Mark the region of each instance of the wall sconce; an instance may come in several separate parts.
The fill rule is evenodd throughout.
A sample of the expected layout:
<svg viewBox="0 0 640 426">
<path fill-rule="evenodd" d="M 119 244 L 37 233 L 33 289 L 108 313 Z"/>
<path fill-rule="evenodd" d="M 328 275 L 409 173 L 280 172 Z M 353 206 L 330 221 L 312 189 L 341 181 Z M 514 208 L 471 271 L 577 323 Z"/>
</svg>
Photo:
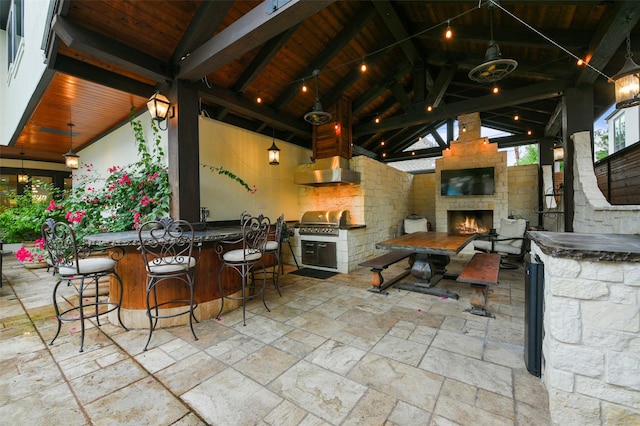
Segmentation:
<svg viewBox="0 0 640 426">
<path fill-rule="evenodd" d="M 279 165 L 279 155 L 280 149 L 276 146 L 275 141 L 275 128 L 273 128 L 273 139 L 272 144 L 270 148 L 268 148 L 269 162 L 270 165 Z"/>
<path fill-rule="evenodd" d="M 21 155 L 22 163 L 21 172 L 17 174 L 17 179 L 18 183 L 23 184 L 27 184 L 29 180 L 29 175 L 25 173 L 24 166 L 24 153 L 22 149 L 20 155 Z"/>
<path fill-rule="evenodd" d="M 168 116 L 171 104 L 167 97 L 156 91 L 149 99 L 147 102 L 147 107 L 152 118 L 152 119 L 157 121 L 159 126 L 162 130 L 166 130 L 168 127 L 161 128 L 160 123 L 166 120 Z"/>
<path fill-rule="evenodd" d="M 554 147 L 553 152 L 554 161 L 563 161 L 564 159 L 564 150 L 562 146 L 558 146 L 560 147 Z"/>
<path fill-rule="evenodd" d="M 72 129 L 75 124 L 68 123 L 70 130 L 70 149 L 65 155 L 64 153 L 66 167 L 73 170 L 78 169 L 79 165 L 79 156 L 73 151 L 72 134 Z"/>
<path fill-rule="evenodd" d="M 626 42 L 626 59 L 623 67 L 612 79 L 615 85 L 615 91 L 616 109 L 620 109 L 640 105 L 640 66 L 635 63 L 632 59 L 630 40 L 630 30 L 628 28 Z"/>
</svg>

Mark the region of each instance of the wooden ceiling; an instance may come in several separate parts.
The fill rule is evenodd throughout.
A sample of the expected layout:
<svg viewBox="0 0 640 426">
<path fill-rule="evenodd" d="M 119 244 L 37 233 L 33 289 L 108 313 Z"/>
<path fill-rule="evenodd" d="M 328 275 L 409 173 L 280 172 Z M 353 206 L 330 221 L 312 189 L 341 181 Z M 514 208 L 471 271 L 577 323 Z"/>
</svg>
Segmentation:
<svg viewBox="0 0 640 426">
<path fill-rule="evenodd" d="M 386 160 L 437 156 L 447 143 L 434 130 L 463 113 L 480 112 L 483 125 L 514 134 L 496 141 L 501 147 L 532 143 L 543 137 L 554 138 L 561 133 L 561 94 L 568 87 L 593 86 L 595 118 L 613 104 L 613 87 L 602 74 L 612 76 L 623 66 L 627 28 L 632 28 L 632 46 L 640 48 L 635 29 L 640 15 L 635 1 L 502 1 L 491 7 L 484 1 L 363 1 L 301 0 L 236 1 L 164 0 L 146 1 L 101 0 L 71 0 L 57 2 L 46 53 L 49 68 L 38 89 L 39 100 L 23 117 L 24 126 L 0 152 L 1 157 L 19 158 L 22 149 L 26 159 L 61 162 L 71 143 L 68 123 L 73 122 L 73 147 L 77 151 L 126 121 L 131 108 L 142 112 L 147 98 L 158 88 L 164 91 L 176 79 L 190 81 L 200 92 L 199 110 L 212 118 L 268 135 L 274 126 L 277 138 L 310 148 L 312 128 L 302 117 L 313 107 L 315 92 L 314 70 L 321 70 L 318 79 L 319 96 L 325 110 L 342 95 L 353 101 L 353 151 Z M 492 33 L 504 59 L 517 60 L 517 69 L 496 83 L 501 93 L 491 94 L 493 84 L 471 81 L 468 71 L 483 63 Z M 426 134 L 432 134 L 439 145 L 412 156 L 404 150 Z M 443 37 L 448 21 L 455 35 L 450 41 Z M 588 59 L 590 67 L 576 65 L 576 57 Z M 365 73 L 359 70 L 363 61 L 369 67 Z M 301 89 L 304 83 L 310 88 L 305 94 Z"/>
</svg>

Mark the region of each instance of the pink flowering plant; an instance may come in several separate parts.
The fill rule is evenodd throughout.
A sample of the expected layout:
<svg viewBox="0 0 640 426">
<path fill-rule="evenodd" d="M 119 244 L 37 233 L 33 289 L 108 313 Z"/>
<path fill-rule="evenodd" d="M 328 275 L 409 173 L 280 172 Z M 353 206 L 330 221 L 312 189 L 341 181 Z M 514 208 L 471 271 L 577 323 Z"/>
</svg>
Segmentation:
<svg viewBox="0 0 640 426">
<path fill-rule="evenodd" d="M 23 263 L 36 263 L 45 262 L 47 257 L 47 252 L 44 245 L 44 239 L 40 238 L 35 241 L 34 247 L 27 247 L 23 246 L 16 251 L 15 255 L 18 260 Z"/>
<path fill-rule="evenodd" d="M 163 160 L 164 152 L 161 146 L 161 140 L 156 123 L 151 120 L 151 125 L 154 135 L 154 140 L 150 147 L 146 142 L 142 123 L 131 116 L 130 122 L 133 129 L 139 160 L 127 166 L 113 166 L 108 169 L 106 177 L 102 176 L 94 170 L 93 164 L 83 163 L 74 177 L 73 188 L 64 199 L 51 202 L 46 209 L 53 214 L 62 211 L 65 218 L 73 227 L 79 240 L 85 235 L 106 232 L 126 231 L 136 229 L 147 220 L 165 216 L 169 213 L 171 195 L 168 172 Z"/>
</svg>

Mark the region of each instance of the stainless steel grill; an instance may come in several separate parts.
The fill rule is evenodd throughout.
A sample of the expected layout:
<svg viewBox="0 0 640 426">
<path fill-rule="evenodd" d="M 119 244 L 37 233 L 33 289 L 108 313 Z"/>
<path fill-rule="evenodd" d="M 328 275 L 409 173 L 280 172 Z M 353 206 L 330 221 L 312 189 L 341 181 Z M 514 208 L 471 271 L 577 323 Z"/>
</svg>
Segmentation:
<svg viewBox="0 0 640 426">
<path fill-rule="evenodd" d="M 299 231 L 300 235 L 314 235 L 339 236 L 339 225 L 348 225 L 350 222 L 350 214 L 348 210 L 334 211 L 325 210 L 323 211 L 308 211 L 304 213 L 300 222 Z"/>
</svg>

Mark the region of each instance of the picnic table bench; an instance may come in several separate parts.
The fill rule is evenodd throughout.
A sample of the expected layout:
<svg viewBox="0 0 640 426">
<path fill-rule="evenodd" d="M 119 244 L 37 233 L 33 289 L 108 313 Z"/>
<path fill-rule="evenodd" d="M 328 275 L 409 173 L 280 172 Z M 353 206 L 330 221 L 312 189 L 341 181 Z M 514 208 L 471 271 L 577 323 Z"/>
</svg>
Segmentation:
<svg viewBox="0 0 640 426">
<path fill-rule="evenodd" d="M 370 267 L 372 272 L 371 284 L 372 286 L 368 291 L 385 294 L 389 294 L 386 289 L 405 277 L 410 274 L 413 256 L 414 252 L 407 250 L 393 250 L 374 258 L 368 260 L 359 264 L 361 266 Z M 403 271 L 385 284 L 384 278 L 382 275 L 382 271 L 405 258 L 410 258 L 408 267 Z"/>
<path fill-rule="evenodd" d="M 457 278 L 457 282 L 467 283 L 471 284 L 472 292 L 470 303 L 471 303 L 471 308 L 464 310 L 476 315 L 485 316 L 495 318 L 495 316 L 486 310 L 487 290 L 488 286 L 498 285 L 498 276 L 500 268 L 500 255 L 496 253 L 475 253 L 463 269 Z"/>
</svg>

